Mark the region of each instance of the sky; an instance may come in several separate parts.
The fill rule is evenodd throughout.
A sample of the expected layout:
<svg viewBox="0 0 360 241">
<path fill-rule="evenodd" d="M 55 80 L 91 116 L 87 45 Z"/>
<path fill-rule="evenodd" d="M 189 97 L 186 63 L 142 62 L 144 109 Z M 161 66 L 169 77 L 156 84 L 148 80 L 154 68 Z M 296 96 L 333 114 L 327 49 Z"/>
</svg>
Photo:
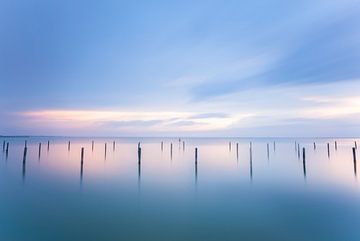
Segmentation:
<svg viewBox="0 0 360 241">
<path fill-rule="evenodd" d="M 19 1 L 15 0 L 0 0 L 0 135 L 149 136 L 224 136 L 255 137 L 332 136 L 347 137 L 360 136 L 360 0 L 314 0 L 292 1 L 287 0 L 243 1 L 239 0 L 215 1 L 135 1 L 106 0 L 100 1 L 45 0 Z"/>
</svg>

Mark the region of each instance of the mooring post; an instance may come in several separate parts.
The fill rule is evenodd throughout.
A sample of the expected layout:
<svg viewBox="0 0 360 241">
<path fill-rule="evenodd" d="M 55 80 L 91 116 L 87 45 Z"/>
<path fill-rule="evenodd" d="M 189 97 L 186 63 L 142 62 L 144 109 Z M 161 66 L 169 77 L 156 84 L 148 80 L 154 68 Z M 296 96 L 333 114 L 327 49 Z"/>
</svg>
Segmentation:
<svg viewBox="0 0 360 241">
<path fill-rule="evenodd" d="M 138 163 L 140 166 L 141 162 L 141 148 L 138 144 Z"/>
<path fill-rule="evenodd" d="M 107 143 L 105 143 L 104 148 L 105 156 L 106 158 L 107 150 Z"/>
<path fill-rule="evenodd" d="M 239 152 L 239 143 L 236 143 L 236 152 L 237 158 L 238 160 Z"/>
<path fill-rule="evenodd" d="M 115 151 L 115 145 L 116 145 L 115 141 L 113 141 L 113 151 Z"/>
<path fill-rule="evenodd" d="M 316 148 L 316 143 L 314 141 L 313 146 L 314 151 Z"/>
<path fill-rule="evenodd" d="M 305 161 L 305 149 L 304 147 L 302 151 L 303 161 Z"/>
<path fill-rule="evenodd" d="M 163 141 L 161 141 L 161 151 L 163 151 Z"/>
<path fill-rule="evenodd" d="M 198 148 L 195 148 L 195 165 L 197 165 L 198 155 Z"/>
<path fill-rule="evenodd" d="M 7 142 L 6 145 L 6 153 L 8 153 L 9 147 L 9 142 Z"/>
<path fill-rule="evenodd" d="M 70 141 L 68 141 L 68 151 L 70 151 Z"/>
<path fill-rule="evenodd" d="M 229 151 L 231 151 L 231 142 L 229 142 Z"/>
<path fill-rule="evenodd" d="M 298 159 L 300 159 L 300 149 L 299 142 L 297 146 L 298 155 Z"/>
<path fill-rule="evenodd" d="M 274 140 L 273 145 L 273 150 L 275 153 L 276 148 L 276 144 Z"/>
<path fill-rule="evenodd" d="M 185 151 L 185 141 L 183 141 L 183 151 Z"/>
<path fill-rule="evenodd" d="M 40 160 L 41 154 L 41 143 L 40 141 L 38 151 L 38 156 Z"/>
<path fill-rule="evenodd" d="M 94 141 L 92 139 L 92 152 L 94 149 Z"/>
<path fill-rule="evenodd" d="M 357 163 L 356 156 L 356 149 L 354 146 L 352 149 L 353 157 L 354 171 L 355 176 L 356 176 L 357 170 L 357 166 L 356 161 Z"/>
<path fill-rule="evenodd" d="M 25 164 L 27 155 L 27 148 L 25 145 L 23 155 L 23 164 Z"/>
<path fill-rule="evenodd" d="M 305 153 L 305 149 L 304 147 L 302 153 L 303 151 L 302 155 L 303 153 L 303 169 L 304 177 L 306 177 L 306 162 Z"/>
<path fill-rule="evenodd" d="M 337 141 L 335 141 L 335 150 L 337 150 Z"/>
<path fill-rule="evenodd" d="M 356 149 L 354 146 L 352 149 L 353 157 L 353 161 L 356 162 Z"/>
<path fill-rule="evenodd" d="M 295 140 L 295 151 L 297 151 L 297 142 Z"/>
<path fill-rule="evenodd" d="M 172 160 L 173 147 L 173 143 L 171 143 L 170 148 L 170 156 Z"/>
<path fill-rule="evenodd" d="M 267 157 L 269 160 L 269 143 L 267 143 Z"/>
<path fill-rule="evenodd" d="M 47 151 L 49 151 L 49 147 L 50 143 L 48 139 L 47 146 Z"/>
<path fill-rule="evenodd" d="M 4 153 L 5 150 L 5 139 L 3 142 L 3 148 L 2 149 Z"/>
<path fill-rule="evenodd" d="M 82 147 L 81 150 L 81 167 L 83 165 L 84 155 L 84 147 Z"/>
<path fill-rule="evenodd" d="M 329 143 L 327 143 L 327 149 L 328 157 L 330 157 L 330 150 Z"/>
</svg>

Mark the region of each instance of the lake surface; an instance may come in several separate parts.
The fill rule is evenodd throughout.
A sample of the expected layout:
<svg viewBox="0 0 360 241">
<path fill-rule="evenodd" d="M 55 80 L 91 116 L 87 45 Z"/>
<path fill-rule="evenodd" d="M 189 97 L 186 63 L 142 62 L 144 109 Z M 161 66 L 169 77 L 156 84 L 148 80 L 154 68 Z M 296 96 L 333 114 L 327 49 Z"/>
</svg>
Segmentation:
<svg viewBox="0 0 360 241">
<path fill-rule="evenodd" d="M 1 146 L 4 141 L 9 142 L 8 152 L 1 150 L 0 173 L 0 240 L 10 241 L 75 240 L 195 240 L 199 241 L 212 240 L 296 240 L 360 241 L 360 186 L 352 151 L 355 139 L 235 139 L 183 138 L 180 142 L 175 138 L 63 138 L 33 137 L 29 138 L 0 138 Z M 24 143 L 27 139 L 27 156 L 23 163 Z M 138 142 L 141 142 L 141 165 L 138 160 Z M 84 146 L 83 166 L 81 168 L 81 150 Z M 306 161 L 302 156 L 302 147 L 306 150 Z M 198 151 L 197 166 L 195 162 L 195 147 Z M 360 161 L 360 149 L 356 153 Z M 39 156 L 39 141 L 42 144 Z M 71 141 L 69 151 L 67 141 Z M 299 143 L 299 153 L 295 142 Z M 47 149 L 47 140 L 51 143 Z M 92 139 L 95 145 L 92 151 Z M 163 151 L 160 145 L 163 140 Z M 326 147 L 329 142 L 329 153 Z"/>
</svg>

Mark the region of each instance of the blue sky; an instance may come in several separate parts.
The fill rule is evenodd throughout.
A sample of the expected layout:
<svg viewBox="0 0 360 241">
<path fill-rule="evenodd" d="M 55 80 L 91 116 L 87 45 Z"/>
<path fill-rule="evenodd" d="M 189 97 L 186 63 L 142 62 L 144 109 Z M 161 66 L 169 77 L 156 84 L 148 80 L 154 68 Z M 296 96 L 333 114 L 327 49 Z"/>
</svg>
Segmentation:
<svg viewBox="0 0 360 241">
<path fill-rule="evenodd" d="M 355 136 L 360 134 L 360 1 L 353 0 L 313 1 L 137 1 L 50 1 L 46 0 L 20 1 L 0 0 L 0 135 L 128 135 L 243 136 Z"/>
</svg>

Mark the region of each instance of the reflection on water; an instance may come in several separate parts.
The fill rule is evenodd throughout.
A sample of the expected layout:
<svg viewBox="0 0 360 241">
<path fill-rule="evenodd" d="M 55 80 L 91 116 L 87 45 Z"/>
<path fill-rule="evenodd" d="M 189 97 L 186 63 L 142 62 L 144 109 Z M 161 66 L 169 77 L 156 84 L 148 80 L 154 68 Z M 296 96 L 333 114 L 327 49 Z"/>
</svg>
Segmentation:
<svg viewBox="0 0 360 241">
<path fill-rule="evenodd" d="M 0 240 L 198 240 L 360 240 L 358 229 L 360 222 L 360 198 L 356 156 L 358 151 L 355 139 L 267 139 L 133 138 L 95 139 L 79 138 L 34 138 L 2 138 L 2 151 L 0 165 Z M 111 151 L 106 150 L 109 142 Z"/>
</svg>

